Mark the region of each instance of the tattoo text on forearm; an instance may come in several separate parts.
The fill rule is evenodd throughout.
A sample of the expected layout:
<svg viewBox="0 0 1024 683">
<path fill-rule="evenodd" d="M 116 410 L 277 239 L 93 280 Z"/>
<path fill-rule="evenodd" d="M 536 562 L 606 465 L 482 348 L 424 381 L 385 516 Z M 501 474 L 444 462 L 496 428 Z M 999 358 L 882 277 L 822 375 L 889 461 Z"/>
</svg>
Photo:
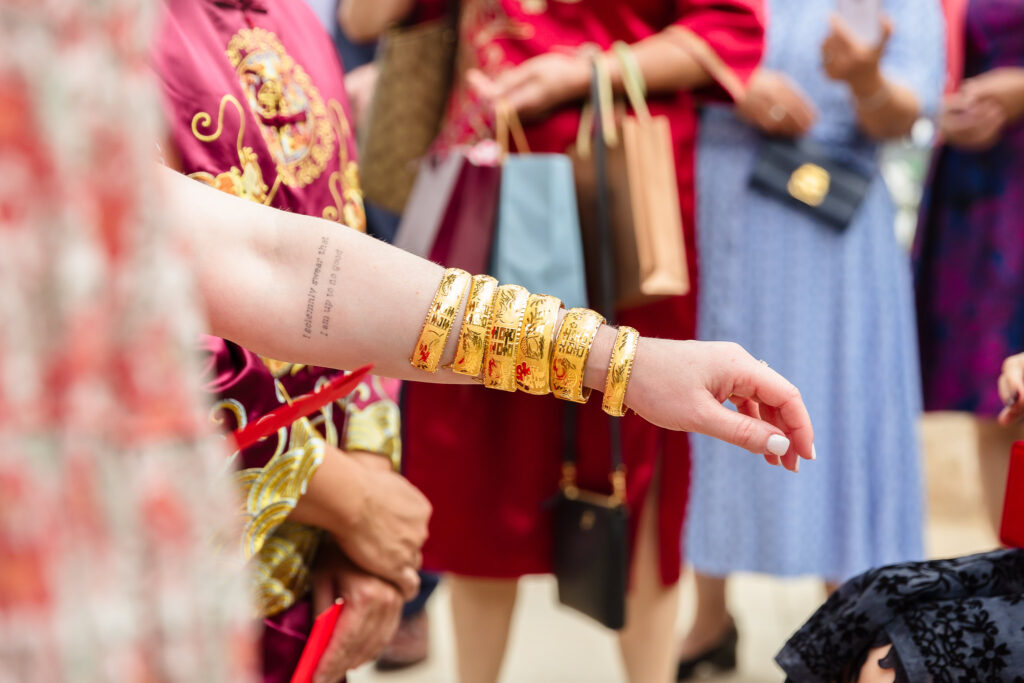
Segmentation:
<svg viewBox="0 0 1024 683">
<path fill-rule="evenodd" d="M 338 276 L 341 266 L 342 251 L 339 247 L 334 249 L 328 272 L 324 274 L 325 260 L 328 256 L 330 242 L 329 237 L 323 236 L 317 250 L 316 257 L 308 291 L 304 322 L 303 339 L 312 339 L 314 332 L 314 322 L 317 310 L 317 301 L 322 279 L 326 279 L 326 289 L 323 303 L 320 308 L 319 325 L 317 331 L 320 335 L 325 337 L 329 336 L 331 313 L 334 307 L 333 300 L 338 282 Z"/>
</svg>

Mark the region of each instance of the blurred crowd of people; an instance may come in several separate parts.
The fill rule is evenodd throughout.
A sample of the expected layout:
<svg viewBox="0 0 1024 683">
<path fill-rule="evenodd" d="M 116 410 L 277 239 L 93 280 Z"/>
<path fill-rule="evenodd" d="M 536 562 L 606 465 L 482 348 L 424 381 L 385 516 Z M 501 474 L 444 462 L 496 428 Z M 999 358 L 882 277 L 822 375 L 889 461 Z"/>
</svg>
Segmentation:
<svg viewBox="0 0 1024 683">
<path fill-rule="evenodd" d="M 39 15 L 13 1 L 0 8 L 9 55 L 0 60 L 0 163 L 16 181 L 0 193 L 0 232 L 23 218 L 15 188 L 57 188 L 44 200 L 76 206 L 52 178 L 86 176 L 101 247 L 119 265 L 105 272 L 98 255 L 45 267 L 48 253 L 76 242 L 73 216 L 46 213 L 61 229 L 39 246 L 4 235 L 4 283 L 38 283 L 0 294 L 5 321 L 27 321 L 20 356 L 0 340 L 0 434 L 44 433 L 17 441 L 24 452 L 60 452 L 24 473 L 14 458 L 0 464 L 0 681 L 115 680 L 291 681 L 316 617 L 341 597 L 346 605 L 313 680 L 328 683 L 369 661 L 384 670 L 412 667 L 428 657 L 430 633 L 425 604 L 441 579 L 449 584 L 461 683 L 498 683 L 520 576 L 555 571 L 555 506 L 569 457 L 580 486 L 628 507 L 626 621 L 617 636 L 630 683 L 690 680 L 701 668 L 735 669 L 738 633 L 725 596 L 730 573 L 821 577 L 828 600 L 776 659 L 793 681 L 1011 680 L 1024 676 L 1024 558 L 1015 551 L 925 563 L 922 457 L 917 429 L 922 410 L 970 412 L 977 418 L 982 485 L 994 528 L 999 524 L 1017 415 L 1024 402 L 1024 211 L 1024 3 L 1013 0 L 402 0 L 164 0 L 147 9 L 131 0 L 44 2 Z M 432 156 L 473 148 L 496 138 L 501 110 L 515 113 L 531 154 L 566 154 L 578 143 L 602 69 L 623 117 L 627 91 L 638 79 L 650 115 L 667 120 L 690 292 L 617 308 L 615 320 L 654 338 L 735 342 L 797 386 L 815 427 L 813 452 L 759 445 L 751 422 L 661 421 L 649 411 L 608 418 L 597 401 L 570 412 L 563 401 L 452 384 L 402 383 L 384 361 L 350 393 L 224 459 L 204 430 L 238 431 L 339 379 L 349 358 L 385 359 L 396 327 L 376 326 L 350 343 L 366 353 L 331 357 L 333 325 L 362 326 L 365 318 L 313 316 L 313 289 L 343 287 L 342 250 L 323 236 L 307 301 L 283 305 L 270 270 L 253 272 L 264 288 L 247 295 L 234 280 L 198 279 L 212 327 L 203 327 L 183 266 L 189 252 L 168 233 L 135 234 L 122 221 L 157 224 L 154 183 L 132 188 L 151 160 L 229 195 L 391 241 L 404 216 L 362 192 L 360 142 L 367 134 L 383 45 L 417 26 L 441 21 L 455 32 L 454 72 Z M 922 118 L 937 131 L 912 255 L 895 238 L 895 207 L 881 175 L 879 148 L 907 136 Z M 211 233 L 218 216 L 267 225 L 252 250 L 286 260 L 294 224 L 231 206 L 204 215 L 207 200 L 195 194 L 194 231 Z M 101 557 L 84 578 L 90 595 L 69 595 L 47 563 L 64 514 L 85 518 L 90 533 L 61 541 L 70 558 Z M 76 354 L 58 354 L 51 321 L 29 309 L 55 292 L 65 297 L 60 316 L 89 300 L 107 303 L 59 328 L 79 341 Z M 714 396 L 771 425 L 795 424 L 759 384 Z M 27 365 L 49 379 L 33 404 L 44 418 L 3 410 Z M 276 333 L 205 336 L 191 355 L 174 344 L 241 315 Z M 688 565 L 696 572 L 695 619 L 680 638 L 677 628 L 680 572 Z M 128 402 L 149 407 L 91 440 L 61 426 L 109 422 Z M 245 255 L 201 251 L 211 273 L 241 268 Z M 78 86 L 43 97 L 26 83 L 46 82 L 56 68 Z M 372 282 L 346 295 L 367 308 L 391 301 Z M 111 500 L 125 524 L 107 529 L 96 512 L 97 499 Z M 121 318 L 112 314 L 147 277 L 157 284 Z M 49 137 L 65 152 L 54 163 L 26 140 Z M 215 484 L 228 470 L 242 493 L 242 505 Z M 111 367 L 126 378 L 101 392 L 97 376 Z M 620 448 L 626 476 L 622 491 L 610 475 Z M 413 269 L 375 273 L 400 285 Z M 128 444 L 119 458 L 98 457 L 111 443 Z M 940 611 L 947 647 L 933 645 Z M 61 506 L 34 515 L 33 499 Z M 652 389 L 653 405 L 680 400 Z M 45 605 L 30 624 L 22 605 Z"/>
</svg>

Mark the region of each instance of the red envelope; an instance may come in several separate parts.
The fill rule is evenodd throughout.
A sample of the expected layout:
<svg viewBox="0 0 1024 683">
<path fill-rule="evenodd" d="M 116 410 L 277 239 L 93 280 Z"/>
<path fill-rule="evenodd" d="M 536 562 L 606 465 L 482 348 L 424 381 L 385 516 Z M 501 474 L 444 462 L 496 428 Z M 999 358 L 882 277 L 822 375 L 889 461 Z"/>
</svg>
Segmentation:
<svg viewBox="0 0 1024 683">
<path fill-rule="evenodd" d="M 352 392 L 372 369 L 372 365 L 366 365 L 346 375 L 340 375 L 319 390 L 299 397 L 289 403 L 266 414 L 259 419 L 233 432 L 236 443 L 236 450 L 241 450 L 291 424 L 300 418 L 307 417 L 327 404 L 345 397 Z"/>
<path fill-rule="evenodd" d="M 335 604 L 318 616 L 314 622 L 311 632 L 294 673 L 291 679 L 291 683 L 312 683 L 313 675 L 330 641 L 345 603 L 339 598 Z"/>
<path fill-rule="evenodd" d="M 1009 547 L 1024 548 L 1024 441 L 1017 441 L 1012 448 L 1000 533 L 1000 539 L 1003 544 Z"/>
</svg>

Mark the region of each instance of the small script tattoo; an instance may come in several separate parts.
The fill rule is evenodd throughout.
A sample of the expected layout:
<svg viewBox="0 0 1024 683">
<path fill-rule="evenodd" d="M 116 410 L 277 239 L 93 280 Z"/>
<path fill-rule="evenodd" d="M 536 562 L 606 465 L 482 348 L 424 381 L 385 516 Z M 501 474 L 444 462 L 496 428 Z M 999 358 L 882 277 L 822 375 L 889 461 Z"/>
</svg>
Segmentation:
<svg viewBox="0 0 1024 683">
<path fill-rule="evenodd" d="M 329 249 L 330 242 L 329 237 L 323 236 L 318 247 L 306 299 L 306 305 L 302 338 L 312 339 L 314 332 L 314 322 L 316 315 L 318 298 L 322 281 L 326 280 L 326 295 L 322 304 L 319 322 L 319 333 L 323 336 L 327 336 L 330 323 L 330 313 L 333 307 L 332 301 L 337 284 L 342 251 L 339 247 L 334 250 L 333 259 L 328 272 L 324 273 L 325 263 Z"/>
<path fill-rule="evenodd" d="M 338 277 L 341 267 L 342 250 L 339 248 L 335 248 L 330 269 L 327 275 L 327 287 L 322 312 L 320 330 L 320 334 L 325 337 L 329 336 L 329 331 L 331 316 L 331 312 L 334 306 L 333 301 L 338 282 Z"/>
</svg>

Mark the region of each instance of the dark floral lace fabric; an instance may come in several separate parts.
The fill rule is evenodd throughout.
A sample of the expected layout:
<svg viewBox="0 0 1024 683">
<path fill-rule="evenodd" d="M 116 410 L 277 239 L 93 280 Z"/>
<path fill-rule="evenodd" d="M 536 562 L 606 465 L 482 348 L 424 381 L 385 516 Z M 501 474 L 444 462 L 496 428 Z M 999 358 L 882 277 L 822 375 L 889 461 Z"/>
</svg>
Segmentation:
<svg viewBox="0 0 1024 683">
<path fill-rule="evenodd" d="M 891 642 L 893 650 L 882 665 L 895 666 L 903 678 L 914 683 L 978 683 L 997 682 L 1024 683 L 1024 550 L 1004 550 L 959 558 L 892 565 L 863 573 L 842 585 L 788 642 L 775 659 L 794 683 L 828 683 L 856 679 L 858 668 L 869 648 Z"/>
</svg>

